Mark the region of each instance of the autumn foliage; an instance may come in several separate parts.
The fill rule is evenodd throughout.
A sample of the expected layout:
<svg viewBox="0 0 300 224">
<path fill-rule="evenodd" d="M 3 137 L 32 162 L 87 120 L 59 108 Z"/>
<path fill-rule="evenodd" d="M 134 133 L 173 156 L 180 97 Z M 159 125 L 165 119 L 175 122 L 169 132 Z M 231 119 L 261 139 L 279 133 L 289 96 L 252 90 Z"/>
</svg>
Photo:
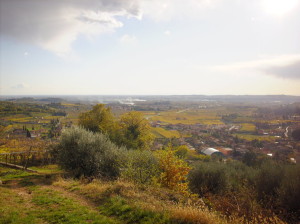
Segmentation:
<svg viewBox="0 0 300 224">
<path fill-rule="evenodd" d="M 188 192 L 188 189 L 187 176 L 191 168 L 188 165 L 185 161 L 181 159 L 176 156 L 175 151 L 172 150 L 170 146 L 166 150 L 162 150 L 157 152 L 157 156 L 159 160 L 159 164 L 160 168 L 162 171 L 159 178 L 158 182 L 159 182 L 161 186 L 181 192 L 186 193 Z"/>
</svg>

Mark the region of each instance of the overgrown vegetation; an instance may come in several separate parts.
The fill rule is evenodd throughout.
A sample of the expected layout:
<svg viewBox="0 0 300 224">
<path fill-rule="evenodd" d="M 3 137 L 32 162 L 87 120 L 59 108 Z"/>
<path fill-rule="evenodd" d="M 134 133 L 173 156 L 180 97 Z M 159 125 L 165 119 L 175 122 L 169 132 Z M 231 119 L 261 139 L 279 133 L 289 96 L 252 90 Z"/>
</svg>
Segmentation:
<svg viewBox="0 0 300 224">
<path fill-rule="evenodd" d="M 299 165 L 294 165 L 278 163 L 268 160 L 262 162 L 252 166 L 248 166 L 242 163 L 236 161 L 232 161 L 228 163 L 206 162 L 199 162 L 189 174 L 189 181 L 192 192 L 197 193 L 202 196 L 210 198 L 216 208 L 221 209 L 226 214 L 232 214 L 239 212 L 245 216 L 250 220 L 254 219 L 261 213 L 265 213 L 264 217 L 272 216 L 272 211 L 277 213 L 280 217 L 293 223 L 300 218 L 300 207 L 298 202 L 300 199 L 299 195 L 300 181 Z"/>
</svg>

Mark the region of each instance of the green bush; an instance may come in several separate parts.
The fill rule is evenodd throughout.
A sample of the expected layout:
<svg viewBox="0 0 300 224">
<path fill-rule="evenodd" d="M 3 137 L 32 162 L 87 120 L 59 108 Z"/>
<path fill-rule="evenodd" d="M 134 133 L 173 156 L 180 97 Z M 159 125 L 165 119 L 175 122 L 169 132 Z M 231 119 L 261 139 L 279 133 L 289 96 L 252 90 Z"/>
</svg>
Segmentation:
<svg viewBox="0 0 300 224">
<path fill-rule="evenodd" d="M 292 165 L 288 167 L 287 166 L 286 171 L 284 177 L 282 181 L 281 185 L 278 190 L 278 195 L 279 203 L 282 207 L 286 208 L 287 211 L 297 213 L 299 217 L 297 218 L 300 218 L 300 171 L 300 165 L 294 166 L 296 165 Z"/>
<path fill-rule="evenodd" d="M 92 176 L 97 177 L 97 176 L 114 177 L 112 178 L 119 176 L 120 172 L 120 159 L 125 151 L 123 148 L 119 148 L 106 137 L 105 135 L 98 133 L 95 134 L 82 128 L 78 127 L 73 127 L 64 131 L 61 137 L 60 142 L 56 145 L 55 150 L 57 159 L 59 163 L 65 170 L 69 171 L 76 177 L 84 176 L 88 177 Z"/>
<path fill-rule="evenodd" d="M 175 148 L 175 154 L 178 158 L 185 159 L 187 156 L 189 150 L 187 146 L 186 145 L 182 145 Z"/>
<path fill-rule="evenodd" d="M 258 199 L 259 200 L 269 200 L 275 197 L 280 186 L 283 178 L 284 176 L 284 170 L 282 166 L 281 165 L 271 161 L 265 161 L 261 166 L 255 179 L 255 183 Z"/>
<path fill-rule="evenodd" d="M 226 171 L 231 191 L 235 191 L 240 189 L 240 188 L 245 186 L 247 187 L 250 185 L 254 185 L 257 170 L 251 167 L 250 167 L 239 161 L 230 161 L 224 166 L 224 170 Z"/>
<path fill-rule="evenodd" d="M 121 175 L 124 179 L 127 179 L 133 181 L 137 183 L 146 184 L 150 184 L 153 180 L 154 177 L 158 177 L 159 173 L 159 165 L 157 159 L 153 154 L 151 151 L 129 150 L 124 155 L 122 168 Z"/>
<path fill-rule="evenodd" d="M 209 162 L 210 163 L 206 163 L 200 162 L 202 163 L 197 164 L 195 168 L 194 169 L 190 171 L 188 181 L 189 179 L 190 188 L 193 192 L 202 195 L 209 192 L 212 193 L 220 193 L 226 191 L 228 187 L 228 178 L 226 173 L 224 169 L 224 164 L 215 163 Z"/>
</svg>

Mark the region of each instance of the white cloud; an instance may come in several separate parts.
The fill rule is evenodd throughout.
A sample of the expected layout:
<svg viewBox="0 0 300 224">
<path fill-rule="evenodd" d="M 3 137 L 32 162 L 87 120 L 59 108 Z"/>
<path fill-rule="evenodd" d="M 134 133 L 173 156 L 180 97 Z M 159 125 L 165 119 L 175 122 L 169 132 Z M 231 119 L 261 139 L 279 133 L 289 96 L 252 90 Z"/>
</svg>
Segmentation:
<svg viewBox="0 0 300 224">
<path fill-rule="evenodd" d="M 183 2 L 182 0 L 145 0 L 141 2 L 141 8 L 145 16 L 149 16 L 149 17 L 159 21 L 164 20 L 162 21 L 167 21 L 173 19 L 174 17 L 181 18 L 199 16 L 199 11 L 209 8 L 213 7 L 223 0 L 187 0 Z"/>
<path fill-rule="evenodd" d="M 165 33 L 164 34 L 168 36 L 171 35 L 171 31 L 167 30 L 163 32 Z"/>
<path fill-rule="evenodd" d="M 296 8 L 299 3 L 299 1 L 297 0 L 262 0 L 261 3 L 263 10 L 267 13 L 271 15 L 280 16 L 282 16 L 290 12 L 291 11 Z"/>
<path fill-rule="evenodd" d="M 136 43 L 137 39 L 134 35 L 130 35 L 126 34 L 124 35 L 120 38 L 120 42 L 123 44 L 132 44 Z"/>
<path fill-rule="evenodd" d="M 51 51 L 60 56 L 64 56 L 72 51 L 72 44 L 77 38 L 81 34 L 89 37 L 111 31 L 122 26 L 122 22 L 118 18 L 119 16 L 132 17 L 140 17 L 140 13 L 139 9 L 138 0 L 74 0 L 60 0 L 44 1 L 28 0 L 24 1 L 14 0 L 0 0 L 0 17 L 1 21 L 0 26 L 1 34 L 17 40 L 40 46 L 44 49 Z"/>
</svg>

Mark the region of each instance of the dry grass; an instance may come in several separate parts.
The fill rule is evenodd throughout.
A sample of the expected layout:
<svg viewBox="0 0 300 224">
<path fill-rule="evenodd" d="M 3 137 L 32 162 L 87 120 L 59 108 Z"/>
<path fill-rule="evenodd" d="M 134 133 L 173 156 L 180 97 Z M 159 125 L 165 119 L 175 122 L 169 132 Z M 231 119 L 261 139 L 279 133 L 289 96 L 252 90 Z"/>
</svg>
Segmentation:
<svg viewBox="0 0 300 224">
<path fill-rule="evenodd" d="M 171 217 L 182 222 L 187 223 L 208 224 L 215 224 L 228 223 L 223 218 L 219 217 L 214 213 L 210 211 L 207 210 L 209 209 L 197 208 L 193 206 L 173 206 L 169 208 L 170 214 L 171 212 Z"/>
<path fill-rule="evenodd" d="M 74 180 L 67 180 L 61 178 L 53 184 L 55 185 L 71 191 L 77 191 L 97 203 L 101 203 L 108 199 L 116 196 L 120 196 L 133 206 L 146 210 L 161 213 L 167 213 L 171 220 L 175 220 L 175 222 L 184 223 L 216 224 L 221 223 L 227 223 L 227 221 L 219 216 L 214 212 L 208 210 L 202 200 L 192 196 L 188 198 L 187 197 L 167 189 L 160 188 L 153 186 L 139 186 L 132 183 L 121 180 L 113 181 L 106 181 L 94 180 L 90 183 L 86 183 L 85 180 L 78 181 Z"/>
</svg>

